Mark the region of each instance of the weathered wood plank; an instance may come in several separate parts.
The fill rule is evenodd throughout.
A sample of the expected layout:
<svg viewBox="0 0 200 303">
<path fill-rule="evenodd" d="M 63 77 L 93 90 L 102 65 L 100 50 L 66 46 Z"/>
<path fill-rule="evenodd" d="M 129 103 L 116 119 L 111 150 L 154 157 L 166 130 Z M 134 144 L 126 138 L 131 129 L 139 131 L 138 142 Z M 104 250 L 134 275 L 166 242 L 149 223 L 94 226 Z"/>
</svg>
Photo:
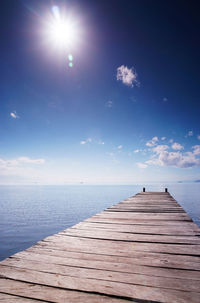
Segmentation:
<svg viewBox="0 0 200 303">
<path fill-rule="evenodd" d="M 116 223 L 110 224 L 86 222 L 82 222 L 78 224 L 77 224 L 71 228 L 78 229 L 90 229 L 94 230 L 99 229 L 104 230 L 112 230 L 116 232 L 121 232 L 134 233 L 143 234 L 172 235 L 181 235 L 186 236 L 191 235 L 195 236 L 196 235 L 200 235 L 200 228 L 199 228 L 195 226 L 193 228 L 189 227 L 185 228 L 182 224 L 179 228 L 179 226 L 173 227 L 175 226 L 150 226 L 146 227 L 146 226 L 131 225 L 115 224 Z"/>
<path fill-rule="evenodd" d="M 96 250 L 96 252 L 100 251 L 105 253 L 107 250 L 107 254 L 117 253 L 121 255 L 131 256 L 131 252 L 137 251 L 141 251 L 141 252 L 145 251 L 163 253 L 181 254 L 190 255 L 195 255 L 200 256 L 200 245 L 196 244 L 197 245 L 189 244 L 179 244 L 181 245 L 174 244 L 152 243 L 146 243 L 119 241 L 96 239 L 68 236 L 64 237 L 64 238 L 58 235 L 53 236 L 55 237 L 48 237 L 42 241 L 38 242 L 38 245 L 49 247 L 53 247 L 57 246 L 58 247 L 78 249 L 80 252 L 80 248 L 87 252 L 91 252 Z"/>
<path fill-rule="evenodd" d="M 106 230 L 100 230 L 96 229 L 95 231 L 91 229 L 76 229 L 70 228 L 58 234 L 62 237 L 65 236 L 72 236 L 83 237 L 87 238 L 115 240 L 122 241 L 139 242 L 143 242 L 147 243 L 151 242 L 156 243 L 175 243 L 173 244 L 179 243 L 184 244 L 182 243 L 189 244 L 199 244 L 200 246 L 200 239 L 196 236 L 179 236 L 169 235 L 171 236 L 165 235 L 152 235 L 138 234 L 124 233 Z"/>
<path fill-rule="evenodd" d="M 52 256 L 57 256 L 65 259 L 59 261 L 67 265 L 79 267 L 84 267 L 111 270 L 118 270 L 123 272 L 151 273 L 153 275 L 176 277 L 180 277 L 180 275 L 185 278 L 189 278 L 200 279 L 200 273 L 197 272 L 200 270 L 200 263 L 194 259 L 198 259 L 197 258 L 189 256 L 169 255 L 165 254 L 139 253 L 135 252 L 131 257 L 121 257 L 113 255 L 109 255 L 90 254 L 64 250 L 60 249 L 49 250 L 44 248 L 40 249 L 35 250 L 29 251 L 34 254 L 46 254 Z M 17 255 L 17 257 L 22 258 L 27 258 L 34 259 L 34 255 Z M 180 269 L 184 270 L 187 269 L 187 272 L 178 271 L 178 272 L 163 270 L 163 269 L 170 269 Z M 152 268 L 146 268 L 140 267 L 141 265 L 150 267 Z M 188 272 L 189 270 L 194 271 L 196 272 Z M 45 256 L 45 258 L 49 258 L 49 256 Z M 156 267 L 155 270 L 151 267 Z M 80 258 L 77 260 L 78 256 Z M 160 267 L 161 269 L 157 268 Z"/>
<path fill-rule="evenodd" d="M 70 290 L 43 285 L 7 279 L 0 279 L 0 293 L 8 293 L 19 296 L 24 297 L 41 300 L 45 302 L 73 303 L 80 303 L 84 302 L 91 303 L 125 303 L 128 301 L 119 298 L 115 298 L 102 295 L 88 293 L 77 291 Z M 129 300 L 132 302 L 137 302 L 134 300 Z M 7 303 L 12 303 L 12 301 L 7 301 Z M 20 303 L 23 301 L 19 301 Z"/>
<path fill-rule="evenodd" d="M 69 250 L 71 251 L 91 253 L 96 253 L 121 256 L 130 257 L 136 252 L 141 252 L 160 253 L 177 255 L 200 256 L 200 247 L 196 245 L 184 245 L 166 244 L 144 243 L 138 243 L 118 242 L 112 241 L 112 243 L 107 243 L 103 240 L 99 240 L 99 244 L 95 239 L 83 238 L 73 238 L 72 241 L 67 242 L 66 239 L 64 242 L 60 241 L 47 241 L 45 240 L 40 243 L 38 243 L 39 247 Z"/>
<path fill-rule="evenodd" d="M 140 285 L 136 285 L 100 280 L 98 282 L 94 279 L 71 277 L 64 276 L 59 274 L 54 274 L 48 273 L 38 272 L 34 270 L 29 270 L 17 268 L 13 269 L 12 267 L 0 265 L 0 270 L 3 269 L 2 277 L 33 283 L 61 288 L 66 289 L 78 290 L 90 292 L 98 292 L 98 293 L 127 298 L 162 302 L 177 302 L 184 303 L 188 302 L 195 303 L 199 303 L 199 293 L 187 291 L 183 291 L 156 287 L 148 287 Z"/>
<path fill-rule="evenodd" d="M 127 264 L 134 264 L 134 268 L 136 268 L 135 264 L 136 265 L 145 265 L 153 267 L 153 266 L 171 268 L 191 269 L 198 270 L 200 261 L 198 257 L 189 256 L 185 255 L 180 255 L 166 254 L 146 252 L 133 252 L 131 257 L 125 257 L 116 255 L 112 255 L 93 253 L 76 252 L 74 251 L 58 249 L 47 249 L 44 247 L 41 248 L 37 247 L 32 247 L 25 251 L 20 253 L 15 254 L 16 257 L 21 258 L 32 258 L 32 254 L 47 255 L 62 257 L 66 263 L 66 264 L 71 265 L 84 267 L 99 268 L 95 266 L 100 266 L 100 263 L 96 263 L 92 261 L 99 261 L 103 262 L 103 266 L 104 270 L 108 265 L 108 270 L 114 269 L 113 264 L 114 264 L 116 270 L 116 264 L 122 265 Z M 165 270 L 164 272 L 165 276 L 167 274 Z M 185 273 L 179 272 L 179 275 Z M 46 255 L 45 258 L 49 258 Z M 79 260 L 73 260 L 77 258 Z M 140 267 L 139 270 L 143 270 Z M 105 262 L 109 262 L 108 264 Z"/>
<path fill-rule="evenodd" d="M 7 259 L 0 264 L 9 267 L 18 268 L 30 270 L 34 269 L 34 271 L 45 272 L 62 275 L 65 276 L 91 279 L 98 280 L 102 280 L 114 282 L 119 282 L 128 284 L 148 286 L 163 288 L 167 288 L 177 290 L 189 291 L 193 291 L 200 292 L 199 281 L 184 279 L 180 277 L 179 278 L 175 278 L 151 276 L 140 273 L 141 274 L 127 273 L 123 273 L 115 271 L 84 268 L 80 268 L 78 269 L 72 266 L 61 265 L 59 264 L 49 263 L 47 259 L 42 261 L 38 259 L 37 261 L 15 258 L 10 258 L 12 259 Z"/>
<path fill-rule="evenodd" d="M 41 302 L 40 300 L 30 299 L 25 298 L 17 296 L 10 295 L 6 294 L 0 293 L 0 302 L 5 303 L 17 303 L 15 302 L 22 303 L 28 303 Z"/>
<path fill-rule="evenodd" d="M 184 214 L 173 214 L 175 213 L 170 214 L 166 214 L 158 213 L 160 214 L 155 213 L 149 214 L 133 213 L 129 213 L 123 214 L 125 213 L 109 212 L 105 212 L 105 211 L 102 213 L 100 213 L 93 217 L 105 218 L 109 218 L 110 219 L 115 218 L 119 219 L 123 219 L 142 220 L 140 219 L 149 220 L 161 220 L 174 221 L 172 220 L 179 221 L 192 221 L 191 219 L 188 215 Z"/>
<path fill-rule="evenodd" d="M 149 225 L 153 226 L 154 225 L 159 226 L 163 225 L 166 226 L 168 225 L 173 226 L 171 225 L 178 226 L 176 225 L 180 226 L 181 224 L 184 226 L 189 225 L 187 226 L 191 226 L 195 224 L 194 223 L 190 221 L 174 220 L 166 220 L 160 219 L 158 218 L 154 220 L 143 219 L 119 218 L 104 218 L 97 216 L 93 216 L 93 217 L 86 219 L 85 222 L 93 222 L 112 223 L 128 224 L 137 225 L 145 225 L 149 226 Z"/>
<path fill-rule="evenodd" d="M 35 271 L 39 271 L 52 273 L 59 274 L 66 276 L 71 276 L 83 278 L 87 278 L 99 280 L 105 280 L 109 281 L 126 283 L 131 284 L 138 284 L 148 286 L 161 287 L 166 288 L 183 290 L 188 291 L 200 291 L 199 286 L 200 280 L 194 279 L 184 279 L 183 276 L 169 277 L 162 275 L 162 276 L 154 270 L 152 272 L 152 268 L 144 267 L 140 267 L 136 273 L 133 266 L 129 272 L 125 272 L 122 265 L 117 267 L 115 265 L 105 266 L 109 264 L 107 264 L 103 264 L 104 269 L 101 269 L 102 264 L 100 262 L 96 262 L 96 268 L 92 268 L 85 263 L 85 267 L 81 266 L 81 262 L 78 262 L 80 268 L 78 268 L 72 262 L 70 266 L 67 261 L 62 258 L 50 257 L 48 259 L 43 257 L 42 259 L 40 255 L 32 256 L 28 258 L 17 258 L 15 257 L 4 260 L 1 264 L 7 266 L 12 266 L 14 271 L 16 266 L 18 268 L 30 269 L 30 271 L 33 267 Z M 189 276 L 193 277 L 192 275 L 192 271 Z M 200 277 L 200 271 L 199 273 L 199 279 Z M 181 272 L 179 270 L 179 275 Z M 141 270 L 139 273 L 139 269 Z"/>
</svg>

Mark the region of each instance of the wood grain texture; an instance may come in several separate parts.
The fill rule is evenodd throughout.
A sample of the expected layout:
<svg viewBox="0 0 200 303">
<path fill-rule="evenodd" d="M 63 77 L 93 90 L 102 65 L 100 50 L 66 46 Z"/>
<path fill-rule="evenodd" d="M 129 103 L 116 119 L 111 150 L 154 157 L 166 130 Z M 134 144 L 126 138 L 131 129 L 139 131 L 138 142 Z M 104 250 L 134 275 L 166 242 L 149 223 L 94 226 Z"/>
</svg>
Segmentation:
<svg viewBox="0 0 200 303">
<path fill-rule="evenodd" d="M 191 219 L 169 193 L 146 192 L 135 195 L 72 227 L 44 239 L 28 249 L 18 253 L 0 262 L 0 302 L 12 303 L 17 302 L 55 302 L 121 303 L 130 302 L 199 303 L 200 293 L 200 229 Z"/>
</svg>

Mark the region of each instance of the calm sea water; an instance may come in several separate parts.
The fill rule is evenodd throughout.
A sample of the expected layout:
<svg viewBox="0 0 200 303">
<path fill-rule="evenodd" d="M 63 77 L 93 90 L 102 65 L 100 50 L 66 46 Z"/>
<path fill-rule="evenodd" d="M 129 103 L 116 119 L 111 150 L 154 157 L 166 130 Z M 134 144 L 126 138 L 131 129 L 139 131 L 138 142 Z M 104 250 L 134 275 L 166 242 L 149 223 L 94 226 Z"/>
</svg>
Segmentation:
<svg viewBox="0 0 200 303">
<path fill-rule="evenodd" d="M 49 235 L 56 233 L 81 221 L 124 199 L 133 195 L 141 191 L 143 185 L 123 186 L 40 186 L 0 186 L 0 260 L 1 260 L 17 252 L 25 249 L 31 246 L 38 241 Z M 200 226 L 200 183 L 182 184 L 165 184 L 164 186 L 160 184 L 146 185 L 147 191 L 163 191 L 166 186 L 169 191 L 174 197 L 184 208 L 194 221 Z"/>
</svg>

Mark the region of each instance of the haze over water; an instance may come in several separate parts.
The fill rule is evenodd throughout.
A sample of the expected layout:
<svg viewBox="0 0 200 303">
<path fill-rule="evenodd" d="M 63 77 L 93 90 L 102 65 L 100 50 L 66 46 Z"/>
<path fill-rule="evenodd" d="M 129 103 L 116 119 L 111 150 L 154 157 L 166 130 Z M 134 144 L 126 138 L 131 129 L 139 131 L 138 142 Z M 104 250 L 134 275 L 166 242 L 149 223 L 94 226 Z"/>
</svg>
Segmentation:
<svg viewBox="0 0 200 303">
<path fill-rule="evenodd" d="M 144 185 L 100 186 L 89 186 L 84 185 L 76 186 L 0 186 L 0 260 L 1 260 L 19 251 L 24 250 L 43 238 L 58 232 L 71 226 L 99 212 L 108 207 L 141 191 Z M 200 226 L 200 183 L 157 184 L 145 185 L 147 191 L 163 191 L 166 186 L 170 193 L 183 207 L 194 221 Z"/>
</svg>

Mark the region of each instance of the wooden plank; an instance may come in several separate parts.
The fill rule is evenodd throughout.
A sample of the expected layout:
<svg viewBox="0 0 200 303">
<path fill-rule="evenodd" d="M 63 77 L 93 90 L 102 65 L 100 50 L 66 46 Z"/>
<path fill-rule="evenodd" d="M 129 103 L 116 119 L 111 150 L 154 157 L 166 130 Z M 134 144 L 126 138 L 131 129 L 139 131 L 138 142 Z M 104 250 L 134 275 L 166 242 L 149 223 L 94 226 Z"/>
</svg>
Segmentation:
<svg viewBox="0 0 200 303">
<path fill-rule="evenodd" d="M 146 257 L 136 258 L 124 258 L 123 260 L 118 257 L 114 257 L 101 255 L 98 255 L 98 257 L 93 256 L 94 258 L 93 260 L 92 256 L 81 256 L 81 259 L 77 259 L 70 257 L 63 257 L 67 253 L 63 251 L 58 251 L 57 255 L 49 253 L 43 254 L 37 251 L 36 253 L 33 252 L 29 253 L 17 254 L 16 257 L 18 259 L 34 261 L 38 261 L 40 260 L 45 263 L 48 259 L 49 264 L 50 263 L 72 267 L 79 268 L 95 269 L 108 271 L 112 271 L 124 273 L 128 273 L 141 274 L 159 277 L 177 278 L 181 278 L 193 280 L 200 280 L 200 264 L 196 262 L 189 262 L 182 260 L 177 261 L 173 260 L 170 261 L 166 256 L 159 263 L 159 258 L 157 261 L 154 255 L 150 258 Z M 149 264 L 140 264 L 140 260 L 142 261 L 143 259 L 149 261 Z M 2 262 L 13 262 L 12 258 L 9 259 Z M 167 266 L 162 267 L 162 263 L 167 263 Z M 190 266 L 186 264 L 192 264 Z"/>
<path fill-rule="evenodd" d="M 17 296 L 10 295 L 6 294 L 0 293 L 0 302 L 3 303 L 7 302 L 8 303 L 17 303 L 15 302 L 22 303 L 28 303 L 41 302 L 41 301 L 33 299 L 29 299 Z"/>
<path fill-rule="evenodd" d="M 138 213 L 142 213 L 146 212 L 149 213 L 156 214 L 156 212 L 159 212 L 167 215 L 176 214 L 176 213 L 181 214 L 185 214 L 185 212 L 183 209 L 179 208 L 172 208 L 169 206 L 164 208 L 164 207 L 153 206 L 149 207 L 144 206 L 126 207 L 123 206 L 119 207 L 115 207 L 109 208 L 103 211 L 107 213 L 108 212 L 128 212 L 132 213 L 133 212 Z"/>
<path fill-rule="evenodd" d="M 102 212 L 104 213 L 100 213 L 93 217 L 106 218 L 108 218 L 113 219 L 111 218 L 124 219 L 130 219 L 135 220 L 133 219 L 140 220 L 161 220 L 174 221 L 172 220 L 179 221 L 191 221 L 191 219 L 188 215 L 184 214 L 161 214 L 154 213 L 150 214 L 132 213 L 126 213 L 126 214 L 114 212 Z"/>
<path fill-rule="evenodd" d="M 187 226 L 191 226 L 195 224 L 194 223 L 190 221 L 172 220 L 164 220 L 157 218 L 159 219 L 153 220 L 143 219 L 119 218 L 103 218 L 98 216 L 94 216 L 85 220 L 85 222 L 95 222 L 110 223 L 114 223 L 138 225 L 145 225 L 149 226 L 149 225 L 153 226 L 154 225 L 159 226 L 163 225 L 164 226 L 170 225 L 170 226 L 174 225 L 175 226 L 180 226 L 181 224 L 184 226 L 189 225 Z"/>
<path fill-rule="evenodd" d="M 176 210 L 174 211 L 180 210 L 184 211 L 185 210 L 181 207 L 176 205 L 171 206 L 173 205 L 169 204 L 171 205 L 150 204 L 140 204 L 142 203 L 137 204 L 133 203 L 127 204 L 123 203 L 123 204 L 114 205 L 106 209 L 106 210 L 119 209 L 128 209 L 132 210 L 133 209 L 137 209 L 141 210 L 141 209 L 145 208 L 145 210 L 151 210 L 155 208 L 155 209 L 168 210 Z"/>
<path fill-rule="evenodd" d="M 180 255 L 166 254 L 146 252 L 132 252 L 131 257 L 125 257 L 116 255 L 112 255 L 93 253 L 76 252 L 74 251 L 58 249 L 47 249 L 44 247 L 41 248 L 37 247 L 32 247 L 25 251 L 14 255 L 19 258 L 32 258 L 35 254 L 44 255 L 56 256 L 64 258 L 64 262 L 69 265 L 85 267 L 98 268 L 98 266 L 103 266 L 103 269 L 113 270 L 117 267 L 126 264 L 134 264 L 134 268 L 136 268 L 135 264 L 136 265 L 142 265 L 171 268 L 191 269 L 198 270 L 200 261 L 198 257 L 189 256 L 185 255 Z M 99 261 L 104 262 L 103 265 L 94 262 L 92 261 Z M 185 273 L 181 272 L 178 272 L 178 276 Z M 156 276 L 159 272 L 159 269 L 157 269 Z M 168 274 L 164 270 L 164 275 Z M 130 271 L 130 267 L 128 267 L 128 272 Z M 139 268 L 140 272 L 143 269 Z M 44 257 L 48 259 L 48 256 Z M 110 262 L 107 265 L 106 262 Z M 124 266 L 124 270 L 127 268 Z M 60 263 L 62 261 L 59 259 Z M 195 279 L 197 276 L 195 274 Z M 121 268 L 120 271 L 123 271 Z"/>
<path fill-rule="evenodd" d="M 87 238 L 82 238 L 67 236 L 65 238 L 61 238 L 59 235 L 52 238 L 48 237 L 42 241 L 38 242 L 38 245 L 43 246 L 50 247 L 54 247 L 69 248 L 80 251 L 80 249 L 85 252 L 90 252 L 94 251 L 98 253 L 99 252 L 107 252 L 107 254 L 114 254 L 118 253 L 118 255 L 131 256 L 132 251 L 142 251 L 140 252 L 146 251 L 162 253 L 182 254 L 187 255 L 195 255 L 200 256 L 200 245 L 184 244 L 179 245 L 173 244 L 148 243 L 126 242 L 102 240 L 100 238 L 99 240 Z"/>
<path fill-rule="evenodd" d="M 168 210 L 154 209 L 150 210 L 146 209 L 123 209 L 114 209 L 110 210 L 108 209 L 104 211 L 104 215 L 105 215 L 108 217 L 110 213 L 114 213 L 117 215 L 124 215 L 128 214 L 129 215 L 128 218 L 133 216 L 130 215 L 136 215 L 140 214 L 143 217 L 144 215 L 144 218 L 140 218 L 142 219 L 146 219 L 146 215 L 151 216 L 153 216 L 148 219 L 154 220 L 159 218 L 154 218 L 154 217 L 156 214 L 161 215 L 160 219 L 167 219 L 171 220 L 175 218 L 172 215 L 176 214 L 175 215 L 179 214 L 180 215 L 184 215 L 184 211 L 182 210 L 176 211 L 172 210 Z M 177 216 L 177 219 L 181 219 L 188 220 L 188 217 L 184 216 L 185 217 Z M 189 221 L 191 221 L 190 219 Z M 167 216 L 164 216 L 165 215 Z M 112 219 L 112 216 L 111 217 Z M 133 217 L 134 219 L 134 216 Z"/>
<path fill-rule="evenodd" d="M 119 268 L 120 271 L 129 272 L 140 272 L 149 273 L 149 268 L 141 268 L 136 266 L 141 265 L 145 266 L 156 267 L 155 270 L 151 268 L 152 275 L 165 275 L 174 277 L 174 273 L 179 278 L 180 274 L 184 276 L 184 278 L 191 277 L 189 278 L 199 279 L 199 273 L 196 272 L 199 270 L 199 263 L 196 257 L 177 255 L 160 254 L 150 253 L 149 252 L 145 253 L 136 252 L 132 253 L 131 257 L 126 257 L 114 255 L 110 255 L 94 253 L 86 253 L 61 249 L 47 249 L 43 247 L 42 249 L 37 248 L 37 250 L 32 249 L 30 252 L 36 254 L 45 254 L 55 256 L 63 257 L 65 264 L 69 265 L 94 268 L 97 268 L 109 270 L 116 270 Z M 185 272 L 170 272 L 163 270 L 163 268 L 176 269 L 181 269 L 194 270 L 195 273 Z M 75 256 L 79 256 L 80 259 L 76 260 Z M 28 257 L 33 258 L 30 254 Z M 161 266 L 161 270 L 157 269 Z M 20 255 L 19 258 L 20 258 L 24 255 Z"/>
<path fill-rule="evenodd" d="M 47 273 L 52 273 L 56 275 L 60 275 L 72 277 L 77 277 L 83 279 L 92 279 L 97 280 L 102 280 L 114 282 L 118 282 L 135 285 L 152 286 L 152 287 L 167 288 L 176 290 L 200 292 L 199 281 L 184 279 L 180 277 L 179 278 L 173 278 L 152 276 L 143 274 L 125 273 L 107 270 L 100 270 L 85 268 L 80 268 L 78 269 L 72 266 L 61 265 L 59 264 L 49 263 L 47 259 L 42 261 L 38 257 L 37 261 L 14 258 L 10 258 L 12 259 L 7 259 L 0 264 L 5 265 L 5 271 L 7 267 L 13 267 L 15 271 L 17 268 L 31 270 L 34 268 L 34 271 Z"/>
<path fill-rule="evenodd" d="M 8 293 L 22 297 L 31 298 L 35 300 L 41 300 L 45 302 L 73 303 L 80 303 L 84 302 L 91 303 L 125 303 L 128 301 L 119 298 L 115 298 L 102 295 L 87 293 L 83 292 L 64 289 L 37 284 L 7 279 L 0 279 L 0 293 Z M 137 302 L 134 300 L 129 300 L 132 302 Z M 12 303 L 12 301 L 7 301 L 7 303 Z M 21 303 L 22 301 L 18 301 Z"/>
<path fill-rule="evenodd" d="M 90 292 L 98 292 L 98 293 L 127 298 L 162 302 L 177 302 L 184 303 L 188 302 L 195 303 L 199 303 L 199 293 L 195 292 L 175 290 L 156 287 L 150 287 L 139 285 L 135 285 L 123 283 L 100 280 L 98 282 L 94 279 L 71 277 L 65 276 L 58 274 L 45 273 L 33 270 L 29 270 L 17 268 L 13 271 L 12 267 L 0 265 L 1 272 L 3 266 L 3 270 L 2 277 L 33 283 L 50 286 L 57 287 L 64 289 L 68 289 L 85 291 Z"/>
<path fill-rule="evenodd" d="M 168 205 L 164 206 L 158 205 L 125 205 L 120 204 L 122 205 L 114 205 L 106 209 L 105 211 L 109 210 L 112 211 L 113 209 L 124 210 L 133 210 L 138 209 L 140 213 L 141 210 L 155 210 L 153 209 L 161 210 L 178 211 L 183 211 L 185 210 L 181 207 Z"/>
<path fill-rule="evenodd" d="M 58 234 L 62 237 L 65 236 L 73 236 L 89 238 L 98 239 L 106 239 L 122 241 L 139 242 L 143 242 L 147 243 L 151 242 L 156 243 L 172 243 L 199 244 L 200 246 L 200 239 L 196 236 L 179 236 L 169 235 L 171 236 L 165 235 L 155 235 L 147 234 L 149 235 L 142 234 L 138 234 L 124 233 L 107 230 L 101 230 L 96 229 L 95 231 L 91 229 L 78 229 L 70 228 Z"/>
<path fill-rule="evenodd" d="M 78 229 L 90 229 L 94 230 L 99 229 L 104 230 L 112 230 L 118 232 L 123 232 L 143 234 L 172 235 L 182 235 L 186 236 L 191 235 L 195 236 L 196 235 L 200 235 L 200 229 L 196 227 L 190 228 L 188 227 L 186 228 L 181 225 L 180 227 L 176 226 L 177 227 L 171 226 L 147 226 L 149 227 L 143 226 L 132 225 L 114 224 L 116 223 L 111 224 L 84 222 L 80 222 L 82 223 L 77 224 L 71 228 Z"/>
</svg>

